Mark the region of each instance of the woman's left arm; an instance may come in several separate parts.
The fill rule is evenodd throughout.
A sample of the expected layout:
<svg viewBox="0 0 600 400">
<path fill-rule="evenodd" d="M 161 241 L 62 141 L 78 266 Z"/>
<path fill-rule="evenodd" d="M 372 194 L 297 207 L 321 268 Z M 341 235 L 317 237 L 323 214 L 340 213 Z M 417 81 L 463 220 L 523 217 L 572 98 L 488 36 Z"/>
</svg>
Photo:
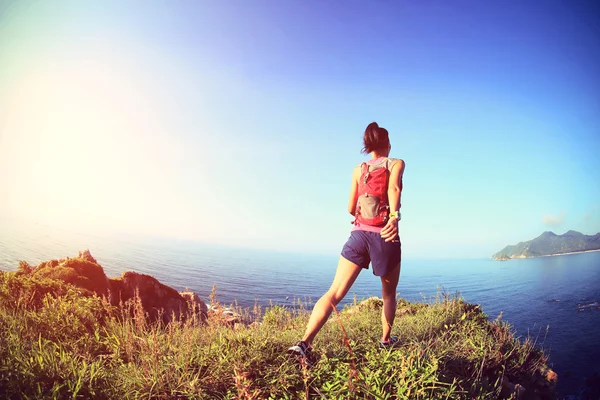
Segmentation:
<svg viewBox="0 0 600 400">
<path fill-rule="evenodd" d="M 352 178 L 352 184 L 351 184 L 348 208 L 349 213 L 354 216 L 356 212 L 358 193 L 358 180 L 360 177 L 360 167 L 355 167 L 353 171 Z"/>
</svg>

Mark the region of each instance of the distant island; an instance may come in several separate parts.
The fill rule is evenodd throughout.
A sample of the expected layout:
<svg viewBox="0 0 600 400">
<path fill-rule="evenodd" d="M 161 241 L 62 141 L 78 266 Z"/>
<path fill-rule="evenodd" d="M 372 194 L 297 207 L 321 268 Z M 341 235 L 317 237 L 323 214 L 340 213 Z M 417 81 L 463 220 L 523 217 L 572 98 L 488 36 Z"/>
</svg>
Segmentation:
<svg viewBox="0 0 600 400">
<path fill-rule="evenodd" d="M 593 235 L 586 235 L 573 230 L 570 230 L 562 235 L 558 235 L 550 231 L 546 231 L 536 238 L 525 242 L 521 242 L 515 245 L 509 245 L 493 255 L 492 258 L 496 260 L 503 261 L 516 258 L 529 258 L 545 256 L 566 254 L 579 252 L 600 250 L 600 233 Z"/>
</svg>

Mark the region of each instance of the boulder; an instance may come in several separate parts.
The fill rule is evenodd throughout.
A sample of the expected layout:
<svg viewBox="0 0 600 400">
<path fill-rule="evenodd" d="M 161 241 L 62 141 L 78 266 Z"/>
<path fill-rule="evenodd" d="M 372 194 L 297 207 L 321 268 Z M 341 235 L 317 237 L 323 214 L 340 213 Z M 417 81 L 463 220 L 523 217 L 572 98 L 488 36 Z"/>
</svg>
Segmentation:
<svg viewBox="0 0 600 400">
<path fill-rule="evenodd" d="M 188 294 L 184 297 L 174 289 L 161 283 L 152 276 L 131 271 L 125 271 L 120 278 L 116 278 L 110 279 L 110 302 L 115 305 L 127 302 L 134 299 L 138 296 L 144 311 L 152 321 L 157 320 L 160 316 L 165 323 L 172 321 L 173 317 L 178 318 L 185 317 L 188 311 L 194 310 L 194 304 L 203 317 L 203 319 L 208 307 L 200 300 L 198 296 Z"/>
</svg>

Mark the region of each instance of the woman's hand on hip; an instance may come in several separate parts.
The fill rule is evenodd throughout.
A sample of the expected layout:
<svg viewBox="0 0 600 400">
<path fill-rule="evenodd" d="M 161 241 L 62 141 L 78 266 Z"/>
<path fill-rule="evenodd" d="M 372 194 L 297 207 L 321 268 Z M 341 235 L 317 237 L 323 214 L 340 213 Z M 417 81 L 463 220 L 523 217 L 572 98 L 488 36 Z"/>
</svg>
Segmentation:
<svg viewBox="0 0 600 400">
<path fill-rule="evenodd" d="M 383 239 L 387 242 L 393 241 L 398 238 L 398 219 L 396 218 L 390 218 L 384 228 L 381 230 L 380 234 Z"/>
</svg>

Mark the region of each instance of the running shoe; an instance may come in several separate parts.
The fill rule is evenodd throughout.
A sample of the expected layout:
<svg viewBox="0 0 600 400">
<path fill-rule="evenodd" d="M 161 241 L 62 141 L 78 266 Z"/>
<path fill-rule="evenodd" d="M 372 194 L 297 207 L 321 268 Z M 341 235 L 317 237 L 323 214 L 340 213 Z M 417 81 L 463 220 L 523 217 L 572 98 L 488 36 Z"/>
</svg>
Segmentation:
<svg viewBox="0 0 600 400">
<path fill-rule="evenodd" d="M 301 360 L 309 367 L 312 367 L 313 363 L 311 359 L 312 349 L 310 345 L 303 341 L 299 341 L 287 350 L 287 353 L 293 356 L 297 356 Z"/>
<path fill-rule="evenodd" d="M 399 340 L 397 336 L 391 336 L 389 340 L 386 342 L 379 340 L 379 348 L 382 349 L 390 349 L 396 346 L 399 342 Z"/>
</svg>

